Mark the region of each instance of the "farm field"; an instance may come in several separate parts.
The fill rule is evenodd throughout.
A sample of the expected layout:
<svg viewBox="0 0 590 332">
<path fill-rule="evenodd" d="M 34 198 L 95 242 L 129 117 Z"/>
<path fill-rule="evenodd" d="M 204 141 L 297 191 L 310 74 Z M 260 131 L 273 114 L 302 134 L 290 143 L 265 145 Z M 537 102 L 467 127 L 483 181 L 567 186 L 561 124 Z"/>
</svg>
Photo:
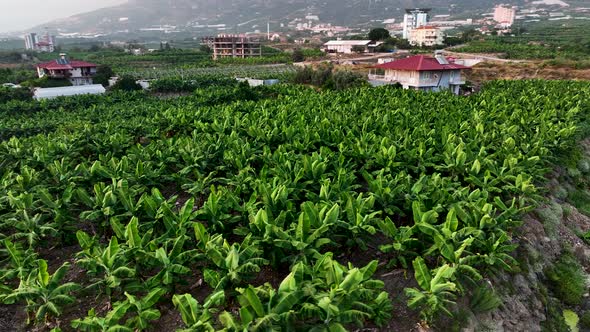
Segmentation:
<svg viewBox="0 0 590 332">
<path fill-rule="evenodd" d="M 38 101 L 11 101 L 0 105 L 0 295 L 1 329 L 13 330 L 150 331 L 184 330 L 189 331 L 346 331 L 365 326 L 383 331 L 406 330 L 419 322 L 435 327 L 445 315 L 454 315 L 457 302 L 478 292 L 494 292 L 481 281 L 488 275 L 517 268 L 511 238 L 523 215 L 541 203 L 546 173 L 588 133 L 590 83 L 579 81 L 489 81 L 479 93 L 465 98 L 443 93 L 423 93 L 387 87 L 318 92 L 308 87 L 283 85 L 255 88 L 234 86 L 200 89 L 190 96 L 164 100 L 141 92 Z"/>
<path fill-rule="evenodd" d="M 546 21 L 530 23 L 525 26 L 518 26 L 512 27 L 516 35 L 506 36 L 488 36 L 481 39 L 472 41 L 461 47 L 452 49 L 457 52 L 476 53 L 493 53 L 500 54 L 507 59 L 531 59 L 542 60 L 557 59 L 562 60 L 589 61 L 590 39 L 587 32 L 590 27 L 590 20 L 568 20 L 566 21 Z"/>
</svg>

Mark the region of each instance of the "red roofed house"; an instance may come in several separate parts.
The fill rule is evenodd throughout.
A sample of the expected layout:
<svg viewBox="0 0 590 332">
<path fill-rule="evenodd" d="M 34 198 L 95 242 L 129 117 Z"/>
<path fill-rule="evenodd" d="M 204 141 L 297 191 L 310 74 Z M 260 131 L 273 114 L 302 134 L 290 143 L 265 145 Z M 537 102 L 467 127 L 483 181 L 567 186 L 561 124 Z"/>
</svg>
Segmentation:
<svg viewBox="0 0 590 332">
<path fill-rule="evenodd" d="M 37 65 L 37 69 L 39 78 L 46 77 L 60 79 L 67 79 L 75 86 L 93 84 L 92 76 L 96 74 L 97 65 L 83 61 L 73 60 L 68 59 L 64 53 L 60 54 L 60 58 L 49 62 L 42 63 Z"/>
<path fill-rule="evenodd" d="M 385 74 L 380 75 L 374 74 L 369 74 L 369 81 L 374 85 L 392 84 L 399 83 L 406 89 L 411 89 L 429 91 L 440 91 L 446 89 L 450 89 L 453 93 L 458 94 L 460 86 L 465 83 L 461 72 L 471 68 L 462 65 L 451 63 L 440 53 L 436 53 L 435 57 L 424 55 L 418 55 L 378 65 L 373 67 Z"/>
</svg>

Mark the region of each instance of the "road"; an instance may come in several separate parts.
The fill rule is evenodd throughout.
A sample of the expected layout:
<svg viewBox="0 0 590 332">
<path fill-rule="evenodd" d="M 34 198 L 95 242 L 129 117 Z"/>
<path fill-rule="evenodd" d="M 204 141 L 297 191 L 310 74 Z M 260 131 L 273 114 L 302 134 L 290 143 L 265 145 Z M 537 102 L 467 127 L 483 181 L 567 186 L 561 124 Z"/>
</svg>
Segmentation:
<svg viewBox="0 0 590 332">
<path fill-rule="evenodd" d="M 532 61 L 528 60 L 523 60 L 507 59 L 503 59 L 496 56 L 480 54 L 476 53 L 469 53 L 457 52 L 449 51 L 449 49 L 442 50 L 444 55 L 448 55 L 456 57 L 467 58 L 471 58 L 483 60 L 501 62 L 505 63 L 509 62 L 516 63 L 528 63 Z"/>
</svg>

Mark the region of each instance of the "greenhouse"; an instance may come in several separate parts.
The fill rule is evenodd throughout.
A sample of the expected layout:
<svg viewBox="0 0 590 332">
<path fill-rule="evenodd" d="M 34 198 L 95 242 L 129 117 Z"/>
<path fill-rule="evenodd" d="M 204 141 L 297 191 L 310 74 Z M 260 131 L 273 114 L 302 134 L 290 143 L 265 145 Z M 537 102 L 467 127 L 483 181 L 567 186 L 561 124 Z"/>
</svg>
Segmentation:
<svg viewBox="0 0 590 332">
<path fill-rule="evenodd" d="M 102 85 L 98 84 L 93 85 L 71 86 L 67 87 L 45 88 L 37 88 L 35 89 L 33 98 L 38 100 L 39 99 L 49 99 L 64 96 L 70 96 L 86 94 L 101 94 L 105 93 L 105 89 Z"/>
</svg>

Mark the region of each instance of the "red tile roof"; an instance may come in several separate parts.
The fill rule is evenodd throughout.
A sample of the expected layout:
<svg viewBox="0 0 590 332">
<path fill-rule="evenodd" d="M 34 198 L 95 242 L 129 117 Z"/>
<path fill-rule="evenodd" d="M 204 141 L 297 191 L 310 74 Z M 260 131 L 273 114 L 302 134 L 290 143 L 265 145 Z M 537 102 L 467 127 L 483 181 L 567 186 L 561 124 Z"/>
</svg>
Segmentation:
<svg viewBox="0 0 590 332">
<path fill-rule="evenodd" d="M 56 60 L 47 62 L 41 63 L 37 65 L 37 68 L 41 68 L 49 70 L 70 70 L 76 68 L 86 68 L 97 67 L 97 65 L 89 62 L 74 60 L 70 60 L 65 64 L 61 64 Z"/>
<path fill-rule="evenodd" d="M 414 56 L 378 65 L 374 68 L 394 70 L 411 71 L 433 71 L 448 70 L 469 69 L 471 68 L 462 65 L 454 64 L 440 64 L 434 57 L 421 55 Z"/>
</svg>

